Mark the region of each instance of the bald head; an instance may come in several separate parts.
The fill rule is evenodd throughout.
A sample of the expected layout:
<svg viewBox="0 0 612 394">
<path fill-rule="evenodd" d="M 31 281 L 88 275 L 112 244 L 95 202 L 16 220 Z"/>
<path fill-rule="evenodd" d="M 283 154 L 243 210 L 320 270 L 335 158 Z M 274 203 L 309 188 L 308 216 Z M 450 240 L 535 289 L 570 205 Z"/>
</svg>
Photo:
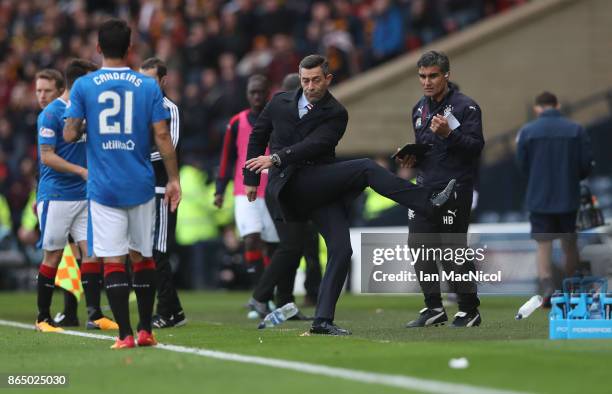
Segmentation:
<svg viewBox="0 0 612 394">
<path fill-rule="evenodd" d="M 247 88 L 247 99 L 253 112 L 258 113 L 262 111 L 265 105 L 270 93 L 270 85 L 268 80 L 264 75 L 257 74 L 250 77 L 248 81 Z"/>
</svg>

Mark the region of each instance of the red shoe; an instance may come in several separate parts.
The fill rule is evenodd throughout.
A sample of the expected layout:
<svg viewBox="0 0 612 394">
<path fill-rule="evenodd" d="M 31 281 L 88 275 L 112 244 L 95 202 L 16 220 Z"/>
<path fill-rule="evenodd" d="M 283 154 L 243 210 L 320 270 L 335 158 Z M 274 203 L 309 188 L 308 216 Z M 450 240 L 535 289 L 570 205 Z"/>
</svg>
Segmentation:
<svg viewBox="0 0 612 394">
<path fill-rule="evenodd" d="M 118 338 L 117 338 L 115 343 L 111 346 L 111 349 L 115 349 L 134 348 L 135 346 L 134 336 L 130 335 L 128 336 L 127 336 L 122 340 Z"/>
<path fill-rule="evenodd" d="M 157 345 L 157 342 L 153 334 L 148 332 L 145 330 L 141 330 L 139 331 L 138 332 L 137 343 L 139 347 L 144 346 L 153 346 Z"/>
</svg>

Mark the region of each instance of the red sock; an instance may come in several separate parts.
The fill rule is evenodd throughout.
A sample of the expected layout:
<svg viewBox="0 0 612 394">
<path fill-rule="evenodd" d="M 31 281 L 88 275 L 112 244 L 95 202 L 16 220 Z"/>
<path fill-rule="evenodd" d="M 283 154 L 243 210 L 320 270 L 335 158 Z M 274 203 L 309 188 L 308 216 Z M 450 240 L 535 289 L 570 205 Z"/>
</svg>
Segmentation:
<svg viewBox="0 0 612 394">
<path fill-rule="evenodd" d="M 94 261 L 92 262 L 83 262 L 81 265 L 81 281 L 83 286 L 88 315 L 89 320 L 96 320 L 104 316 L 101 311 L 100 301 L 102 278 L 102 263 Z"/>
<path fill-rule="evenodd" d="M 102 268 L 102 263 L 98 262 L 84 262 L 81 264 L 80 271 L 81 269 L 81 274 L 101 274 Z M 115 263 L 109 263 L 112 264 L 117 264 Z"/>
<path fill-rule="evenodd" d="M 262 259 L 262 252 L 259 250 L 248 250 L 244 252 L 245 257 L 245 261 L 249 264 L 254 264 Z"/>
<path fill-rule="evenodd" d="M 119 326 L 119 338 L 122 339 L 129 335 L 133 335 L 129 315 L 129 298 L 130 288 L 129 279 L 125 268 L 125 264 L 122 263 L 104 262 L 104 283 L 108 300 L 116 322 Z"/>
<path fill-rule="evenodd" d="M 152 258 L 144 258 L 143 260 L 132 264 L 134 275 L 133 287 L 137 297 L 138 308 L 140 320 L 139 327 L 149 332 L 153 329 L 151 323 L 155 298 L 156 284 L 156 278 L 155 263 Z"/>
<path fill-rule="evenodd" d="M 114 272 L 126 272 L 125 264 L 123 263 L 118 263 L 106 262 L 103 264 L 104 268 L 104 276 L 105 278 L 110 274 Z"/>
<path fill-rule="evenodd" d="M 256 249 L 254 250 L 246 250 L 244 254 L 245 258 L 247 274 L 248 272 L 250 275 L 250 279 L 253 285 L 257 284 L 263 271 L 263 255 L 262 250 Z"/>
<path fill-rule="evenodd" d="M 52 267 L 42 264 L 41 263 L 39 270 L 39 274 L 41 274 L 47 278 L 50 279 L 55 279 L 55 278 L 57 271 L 57 267 Z"/>
<path fill-rule="evenodd" d="M 50 318 L 50 308 L 54 287 L 55 278 L 57 269 L 43 264 L 41 264 L 39 270 L 39 274 L 37 278 L 37 300 L 38 312 L 39 312 L 37 320 L 39 322 Z"/>
<path fill-rule="evenodd" d="M 132 266 L 134 273 L 144 270 L 150 269 L 151 270 L 155 270 L 155 263 L 153 259 L 151 258 L 147 258 L 145 259 L 144 259 L 139 262 L 133 263 Z"/>
</svg>

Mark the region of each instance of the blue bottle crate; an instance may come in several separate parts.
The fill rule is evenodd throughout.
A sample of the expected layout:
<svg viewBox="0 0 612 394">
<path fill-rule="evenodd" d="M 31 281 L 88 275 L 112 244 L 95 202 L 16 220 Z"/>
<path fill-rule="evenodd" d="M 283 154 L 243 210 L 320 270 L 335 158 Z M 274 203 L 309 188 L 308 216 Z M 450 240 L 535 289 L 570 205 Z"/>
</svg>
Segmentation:
<svg viewBox="0 0 612 394">
<path fill-rule="evenodd" d="M 612 320 L 608 319 L 586 319 L 582 320 L 576 319 L 555 319 L 551 317 L 549 328 L 549 339 L 612 339 Z"/>
<path fill-rule="evenodd" d="M 582 277 L 566 279 L 563 284 L 563 293 L 557 292 L 551 298 L 552 307 L 549 316 L 549 339 L 612 339 L 612 295 L 607 293 L 607 282 L 604 278 Z"/>
</svg>

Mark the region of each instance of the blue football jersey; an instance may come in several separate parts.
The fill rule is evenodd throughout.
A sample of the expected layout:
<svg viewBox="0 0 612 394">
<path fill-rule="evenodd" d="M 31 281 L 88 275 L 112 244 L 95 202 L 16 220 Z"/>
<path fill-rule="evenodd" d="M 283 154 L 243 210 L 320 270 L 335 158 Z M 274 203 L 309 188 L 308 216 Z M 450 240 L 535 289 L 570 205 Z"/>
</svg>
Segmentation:
<svg viewBox="0 0 612 394">
<path fill-rule="evenodd" d="M 67 104 L 64 100 L 58 98 L 47 105 L 39 115 L 37 120 L 38 156 L 40 162 L 40 145 L 49 145 L 53 146 L 57 155 L 67 161 L 86 168 L 86 148 L 83 139 L 75 143 L 66 143 L 63 138 L 64 121 L 63 117 Z M 39 180 L 37 192 L 37 201 L 43 201 L 54 200 L 73 201 L 86 199 L 86 182 L 78 175 L 69 173 L 59 172 L 39 162 Z"/>
<path fill-rule="evenodd" d="M 71 90 L 70 102 L 65 114 L 65 118 L 81 118 L 86 120 L 87 140 L 88 179 L 87 190 L 89 198 L 101 204 L 114 207 L 128 207 L 145 203 L 154 197 L 154 172 L 150 161 L 151 139 L 151 124 L 170 118 L 169 114 L 163 105 L 163 95 L 156 81 L 127 67 L 117 68 L 103 67 L 76 80 Z"/>
</svg>

